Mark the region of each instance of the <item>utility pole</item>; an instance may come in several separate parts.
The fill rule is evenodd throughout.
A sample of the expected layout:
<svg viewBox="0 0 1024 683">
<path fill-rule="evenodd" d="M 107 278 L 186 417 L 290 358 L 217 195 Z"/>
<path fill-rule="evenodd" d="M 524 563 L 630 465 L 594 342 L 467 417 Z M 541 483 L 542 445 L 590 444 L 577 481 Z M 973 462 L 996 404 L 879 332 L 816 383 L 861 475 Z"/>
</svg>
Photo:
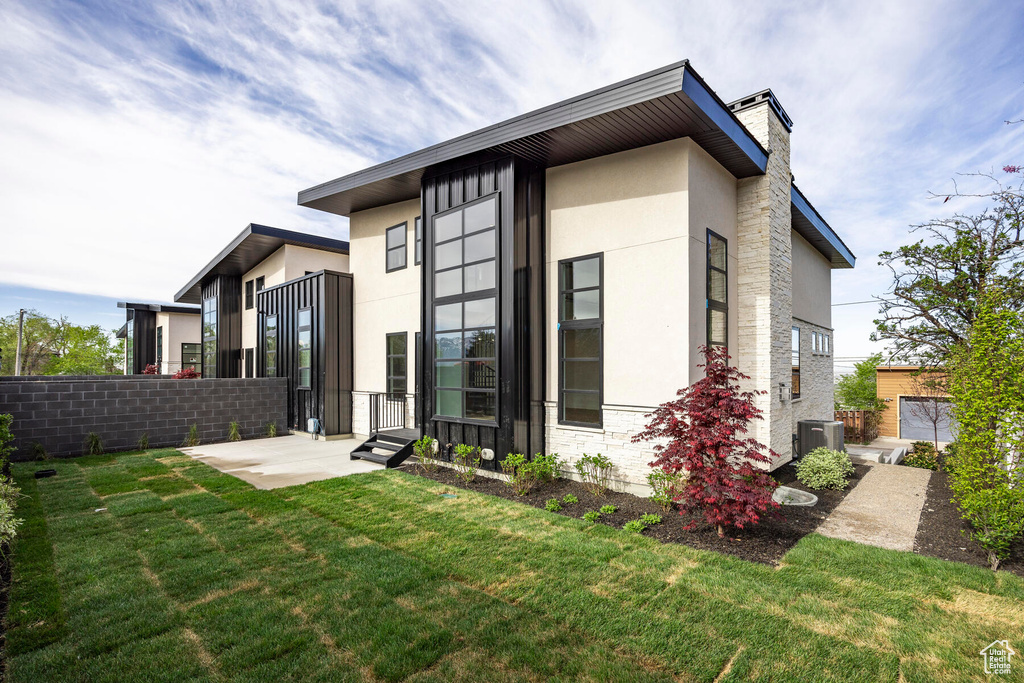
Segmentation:
<svg viewBox="0 0 1024 683">
<path fill-rule="evenodd" d="M 17 344 L 15 364 L 15 376 L 21 376 L 21 362 L 22 344 L 25 309 L 20 309 L 19 314 L 19 318 Z"/>
</svg>

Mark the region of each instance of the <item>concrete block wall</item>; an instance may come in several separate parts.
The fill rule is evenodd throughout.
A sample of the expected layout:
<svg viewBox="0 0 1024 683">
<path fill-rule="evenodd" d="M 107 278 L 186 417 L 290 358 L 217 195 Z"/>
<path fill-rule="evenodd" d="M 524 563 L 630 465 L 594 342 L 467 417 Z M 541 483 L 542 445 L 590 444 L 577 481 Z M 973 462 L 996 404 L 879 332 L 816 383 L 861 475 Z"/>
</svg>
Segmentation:
<svg viewBox="0 0 1024 683">
<path fill-rule="evenodd" d="M 32 457 L 32 445 L 37 442 L 53 457 L 81 456 L 86 435 L 92 431 L 99 435 L 106 451 L 136 449 L 139 438 L 146 432 L 151 447 L 179 446 L 187 435 L 190 426 L 196 424 L 200 442 L 226 441 L 230 422 L 237 421 L 242 439 L 261 437 L 269 421 L 277 424 L 278 434 L 287 433 L 287 378 L 271 378 L 176 380 L 159 376 L 66 376 L 61 377 L 5 378 L 0 382 L 0 413 L 12 413 L 16 450 L 13 460 L 26 460 Z"/>
</svg>

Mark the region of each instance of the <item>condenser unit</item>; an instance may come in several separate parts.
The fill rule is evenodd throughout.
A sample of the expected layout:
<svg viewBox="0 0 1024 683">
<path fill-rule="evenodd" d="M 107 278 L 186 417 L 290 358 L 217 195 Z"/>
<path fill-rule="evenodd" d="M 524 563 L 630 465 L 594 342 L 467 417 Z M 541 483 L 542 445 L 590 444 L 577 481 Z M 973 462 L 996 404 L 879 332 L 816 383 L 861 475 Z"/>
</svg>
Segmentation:
<svg viewBox="0 0 1024 683">
<path fill-rule="evenodd" d="M 798 453 L 800 458 L 816 448 L 823 447 L 839 451 L 844 450 L 844 423 L 839 421 L 811 420 L 802 420 L 797 423 Z"/>
</svg>

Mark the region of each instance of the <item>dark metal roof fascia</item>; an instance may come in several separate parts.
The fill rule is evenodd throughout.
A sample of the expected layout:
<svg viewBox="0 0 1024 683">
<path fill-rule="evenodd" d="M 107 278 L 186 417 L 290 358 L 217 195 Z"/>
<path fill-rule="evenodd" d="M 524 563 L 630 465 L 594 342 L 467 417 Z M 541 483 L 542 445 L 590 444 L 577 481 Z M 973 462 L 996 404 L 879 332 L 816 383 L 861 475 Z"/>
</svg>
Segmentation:
<svg viewBox="0 0 1024 683">
<path fill-rule="evenodd" d="M 829 259 L 835 268 L 854 268 L 856 258 L 837 234 L 825 221 L 796 186 L 791 184 L 791 201 L 793 213 L 793 228 Z"/>
<path fill-rule="evenodd" d="M 116 338 L 121 339 L 125 339 L 127 336 L 127 321 L 117 332 L 115 335 Z"/>
<path fill-rule="evenodd" d="M 298 246 L 304 246 L 341 253 L 348 254 L 350 245 L 345 241 L 257 224 L 250 224 L 223 249 L 180 290 L 176 294 L 174 298 L 175 302 L 182 302 L 189 293 L 195 288 L 226 258 L 240 246 L 252 235 L 259 235 L 277 239 L 280 243 L 273 251 L 287 244 Z M 190 298 L 197 303 L 199 295 L 193 292 Z"/>
<path fill-rule="evenodd" d="M 118 302 L 117 306 L 121 308 L 159 312 L 189 314 L 194 314 L 198 315 L 201 311 L 199 307 L 187 306 L 178 306 L 162 304 L 123 302 Z"/>
<path fill-rule="evenodd" d="M 474 153 L 482 152 L 605 114 L 628 108 L 633 105 L 682 92 L 696 104 L 703 114 L 727 135 L 762 173 L 766 170 L 767 153 L 724 103 L 692 68 L 687 60 L 678 62 L 516 117 L 298 192 L 298 204 L 330 211 L 317 203 L 326 198 L 375 183 L 395 180 L 403 176 L 420 176 L 431 166 Z M 381 204 L 390 203 L 416 198 L 400 194 L 382 197 Z"/>
</svg>

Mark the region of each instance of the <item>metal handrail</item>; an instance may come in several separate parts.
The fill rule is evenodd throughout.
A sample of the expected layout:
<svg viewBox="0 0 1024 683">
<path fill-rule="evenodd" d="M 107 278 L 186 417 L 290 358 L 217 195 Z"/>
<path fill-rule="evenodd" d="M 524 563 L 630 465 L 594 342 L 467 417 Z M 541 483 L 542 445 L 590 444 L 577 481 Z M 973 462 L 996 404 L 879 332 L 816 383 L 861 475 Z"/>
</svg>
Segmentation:
<svg viewBox="0 0 1024 683">
<path fill-rule="evenodd" d="M 400 395 L 390 395 L 383 393 L 369 393 L 370 433 L 372 434 L 385 429 L 406 429 L 407 407 L 407 398 L 404 394 Z"/>
</svg>

